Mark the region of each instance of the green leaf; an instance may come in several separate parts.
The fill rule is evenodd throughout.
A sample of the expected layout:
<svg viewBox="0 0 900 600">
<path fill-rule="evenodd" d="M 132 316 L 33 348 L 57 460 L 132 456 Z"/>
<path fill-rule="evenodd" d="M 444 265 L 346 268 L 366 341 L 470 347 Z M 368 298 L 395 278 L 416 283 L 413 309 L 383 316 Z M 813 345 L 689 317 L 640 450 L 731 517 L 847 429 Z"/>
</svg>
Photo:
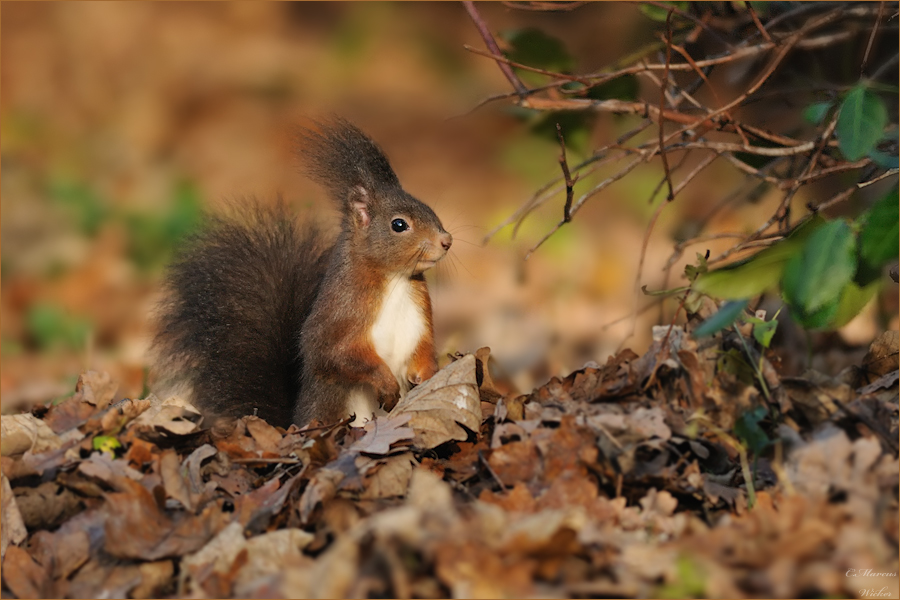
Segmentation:
<svg viewBox="0 0 900 600">
<path fill-rule="evenodd" d="M 844 287 L 853 277 L 856 271 L 856 242 L 850 227 L 846 221 L 839 219 L 827 223 L 813 232 L 803 245 L 802 251 L 792 256 L 785 266 L 782 285 L 785 298 L 790 305 L 805 315 L 817 314 L 821 309 L 834 305 L 835 308 Z"/>
<path fill-rule="evenodd" d="M 643 14 L 652 20 L 660 22 L 665 22 L 669 11 L 665 8 L 653 5 L 645 4 L 641 4 L 640 9 Z M 687 9 L 688 3 L 683 1 L 676 1 L 674 2 L 667 2 L 663 3 L 683 11 Z"/>
<path fill-rule="evenodd" d="M 877 279 L 867 285 L 861 287 L 854 282 L 848 283 L 844 288 L 841 297 L 833 314 L 827 323 L 821 327 L 832 329 L 840 328 L 846 324 L 860 313 L 863 309 L 875 296 L 881 287 L 882 281 Z"/>
<path fill-rule="evenodd" d="M 750 1 L 749 3 L 757 13 L 759 17 L 764 17 L 768 15 L 771 2 L 767 1 Z"/>
<path fill-rule="evenodd" d="M 880 98 L 860 84 L 853 88 L 847 95 L 841 105 L 835 132 L 838 139 L 840 150 L 848 160 L 855 161 L 865 156 L 874 149 L 877 143 L 882 137 L 883 131 L 887 121 L 887 110 Z"/>
<path fill-rule="evenodd" d="M 640 89 L 639 83 L 636 76 L 631 75 L 616 78 L 601 84 L 590 87 L 585 95 L 588 98 L 596 100 L 616 99 L 633 101 L 637 99 Z"/>
<path fill-rule="evenodd" d="M 757 382 L 755 372 L 752 366 L 749 365 L 741 351 L 735 348 L 732 348 L 720 355 L 716 363 L 716 371 L 728 373 L 735 376 L 739 380 L 747 385 L 752 386 Z"/>
<path fill-rule="evenodd" d="M 742 261 L 728 267 L 709 272 L 698 277 L 694 284 L 694 289 L 716 298 L 733 300 L 755 296 L 775 286 L 781 278 L 785 263 L 796 248 L 786 245 L 777 244 L 757 254 L 748 261 Z"/>
<path fill-rule="evenodd" d="M 900 165 L 900 157 L 896 154 L 891 154 L 874 149 L 869 154 L 869 158 L 877 165 L 885 169 L 897 169 Z"/>
<path fill-rule="evenodd" d="M 509 60 L 525 65 L 555 72 L 568 72 L 575 67 L 575 61 L 569 54 L 560 40 L 535 28 L 525 28 L 513 30 L 507 30 L 500 33 L 500 37 L 506 41 L 511 48 L 503 53 Z"/>
<path fill-rule="evenodd" d="M 840 300 L 836 299 L 811 312 L 806 311 L 801 307 L 791 307 L 794 309 L 791 313 L 793 319 L 803 327 L 812 330 L 831 329 L 838 309 L 839 301 Z"/>
<path fill-rule="evenodd" d="M 50 198 L 62 205 L 71 213 L 81 232 L 89 236 L 96 236 L 103 222 L 110 218 L 111 211 L 103 199 L 90 187 L 85 184 L 60 181 L 49 184 L 48 192 Z"/>
<path fill-rule="evenodd" d="M 708 272 L 708 265 L 706 256 L 700 253 L 696 253 L 697 261 L 697 266 L 689 264 L 685 266 L 684 272 L 685 276 L 689 281 L 693 281 L 699 276 Z"/>
<path fill-rule="evenodd" d="M 684 302 L 684 307 L 687 313 L 692 315 L 697 313 L 703 305 L 703 301 L 704 295 L 701 294 L 691 289 L 686 296 Z"/>
<path fill-rule="evenodd" d="M 883 138 L 869 154 L 869 156 L 875 164 L 886 169 L 897 169 L 900 164 L 900 158 L 897 153 L 898 147 L 898 138 L 900 138 L 900 133 L 896 124 L 894 124 L 889 127 L 887 132 Z"/>
<path fill-rule="evenodd" d="M 752 297 L 776 286 L 781 279 L 786 262 L 800 251 L 805 240 L 825 222 L 821 218 L 817 217 L 804 224 L 786 239 L 782 240 L 753 256 L 725 267 L 699 276 L 693 286 L 693 290 L 718 298 L 732 300 Z"/>
<path fill-rule="evenodd" d="M 760 323 L 754 324 L 753 330 L 753 336 L 759 344 L 765 348 L 769 348 L 777 328 L 778 321 L 774 318 L 769 321 L 763 321 Z"/>
<path fill-rule="evenodd" d="M 816 125 L 823 123 L 832 105 L 832 102 L 818 102 L 809 105 L 804 111 L 803 114 L 804 119 L 809 122 Z"/>
<path fill-rule="evenodd" d="M 185 180 L 176 183 L 173 192 L 173 201 L 168 211 L 162 214 L 155 212 L 136 212 L 125 216 L 125 224 L 128 229 L 129 255 L 136 264 L 143 269 L 150 269 L 167 261 L 172 249 L 185 237 L 200 224 L 202 212 L 202 198 L 198 187 L 193 182 Z"/>
<path fill-rule="evenodd" d="M 888 262 L 897 259 L 900 252 L 900 206 L 898 202 L 898 188 L 894 187 L 889 193 L 880 200 L 869 210 L 859 217 L 858 222 L 860 226 L 859 241 L 859 249 L 860 267 L 856 278 L 857 282 L 864 285 L 880 277 L 882 267 Z"/>
<path fill-rule="evenodd" d="M 121 448 L 122 446 L 118 439 L 114 436 L 95 436 L 92 441 L 92 445 L 93 449 L 108 455 L 113 459 L 115 456 L 115 450 Z"/>
<path fill-rule="evenodd" d="M 701 598 L 706 597 L 706 583 L 707 575 L 694 558 L 683 554 L 676 559 L 676 577 L 671 581 L 659 587 L 653 595 L 657 597 L 666 599 L 685 598 Z"/>
<path fill-rule="evenodd" d="M 55 304 L 47 303 L 39 303 L 30 307 L 26 313 L 25 320 L 27 331 L 40 348 L 44 350 L 59 346 L 71 349 L 82 349 L 91 329 L 91 324 L 88 320 L 70 315 L 63 309 Z"/>
<path fill-rule="evenodd" d="M 765 432 L 758 423 L 767 415 L 767 410 L 765 406 L 759 406 L 743 413 L 737 420 L 734 427 L 734 433 L 741 441 L 754 455 L 758 455 L 771 441 Z"/>
<path fill-rule="evenodd" d="M 681 286 L 681 287 L 663 290 L 652 291 L 648 290 L 646 285 L 641 287 L 642 294 L 649 296 L 655 296 L 666 297 L 674 295 L 682 292 L 688 289 L 688 286 Z"/>
<path fill-rule="evenodd" d="M 740 316 L 748 304 L 748 299 L 737 301 L 732 301 L 724 303 L 716 313 L 704 322 L 693 331 L 694 338 L 700 338 L 712 335 L 733 324 L 736 319 Z"/>
</svg>

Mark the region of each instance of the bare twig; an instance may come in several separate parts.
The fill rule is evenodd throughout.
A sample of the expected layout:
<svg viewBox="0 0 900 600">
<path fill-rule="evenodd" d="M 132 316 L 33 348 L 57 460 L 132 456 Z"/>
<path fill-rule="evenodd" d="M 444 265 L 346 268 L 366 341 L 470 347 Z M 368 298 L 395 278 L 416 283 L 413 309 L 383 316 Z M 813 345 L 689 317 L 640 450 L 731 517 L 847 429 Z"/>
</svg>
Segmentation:
<svg viewBox="0 0 900 600">
<path fill-rule="evenodd" d="M 514 238 L 518 230 L 518 225 L 535 209 L 561 189 L 558 184 L 564 180 L 560 177 L 551 181 L 538 190 L 530 199 L 500 224 L 489 232 L 482 241 L 486 243 L 500 230 L 513 223 L 517 224 L 513 232 Z M 602 165 L 612 161 L 622 159 L 623 154 L 607 157 L 606 153 L 611 149 L 625 143 L 651 126 L 651 121 L 645 121 L 636 127 L 622 135 L 613 143 L 599 149 L 589 158 L 574 167 L 574 171 L 582 177 L 594 171 Z"/>
<path fill-rule="evenodd" d="M 673 12 L 679 16 L 695 23 L 717 40 L 732 50 L 734 46 L 726 39 L 711 27 L 703 20 L 681 10 L 669 3 L 647 0 L 644 4 L 652 5 L 667 11 L 671 14 Z"/>
<path fill-rule="evenodd" d="M 889 177 L 896 177 L 900 171 L 897 169 L 891 169 L 870 180 L 858 183 L 853 186 L 833 196 L 827 200 L 815 206 L 815 210 L 819 211 L 824 210 L 847 199 L 856 191 L 862 189 Z"/>
<path fill-rule="evenodd" d="M 730 152 L 740 152 L 754 155 L 775 157 L 801 155 L 806 154 L 816 147 L 816 142 L 807 142 L 797 145 L 780 148 L 776 147 L 746 146 L 741 144 L 724 142 L 695 141 L 682 143 L 673 144 L 669 149 L 705 149 L 719 153 Z"/>
<path fill-rule="evenodd" d="M 762 36 L 768 43 L 773 41 L 766 29 L 761 22 L 755 10 L 752 5 L 748 1 L 745 5 L 752 19 L 758 30 Z"/>
<path fill-rule="evenodd" d="M 867 44 L 863 59 L 859 71 L 864 72 L 867 65 L 870 53 L 879 28 L 882 17 L 885 4 L 884 0 L 879 3 L 879 8 L 877 16 L 870 35 Z"/>
<path fill-rule="evenodd" d="M 567 81 L 574 81 L 587 85 L 591 85 L 590 80 L 583 77 L 553 72 L 512 61 L 501 55 L 489 52 L 464 44 L 463 48 L 468 51 L 495 60 L 496 62 L 505 64 L 509 66 L 549 76 Z"/>
<path fill-rule="evenodd" d="M 709 155 L 700 161 L 697 165 L 675 188 L 673 194 L 677 196 L 688 184 L 717 158 L 715 155 Z"/>
<path fill-rule="evenodd" d="M 574 185 L 578 177 L 577 176 L 573 179 L 570 173 L 566 157 L 566 149 L 561 127 L 558 122 L 556 125 L 558 139 L 560 146 L 560 152 L 559 161 L 563 174 L 566 190 L 566 198 L 563 217 L 563 222 L 570 222 L 571 218 L 571 208 L 573 199 Z"/>
<path fill-rule="evenodd" d="M 651 233 L 662 211 L 670 203 L 666 202 L 662 202 L 655 210 L 646 228 L 642 242 L 640 255 L 635 280 L 633 292 L 633 299 L 629 330 L 623 338 L 617 351 L 624 347 L 625 342 L 635 333 L 638 312 L 638 308 L 640 304 L 641 290 L 641 285 L 644 263 Z"/>
<path fill-rule="evenodd" d="M 720 157 L 748 176 L 749 188 L 744 184 L 714 206 L 710 214 L 748 193 L 758 194 L 771 186 L 784 192 L 776 210 L 769 220 L 750 234 L 724 234 L 720 237 L 739 237 L 733 248 L 707 262 L 711 266 L 735 255 L 771 245 L 799 225 L 790 218 L 792 199 L 803 186 L 837 174 L 857 171 L 871 165 L 870 159 L 849 162 L 826 151 L 838 145 L 833 138 L 836 121 L 834 117 L 815 140 L 805 140 L 737 120 L 753 113 L 739 110 L 773 92 L 765 87 L 795 49 L 816 50 L 844 42 L 865 29 L 854 27 L 815 33 L 846 18 L 866 18 L 877 13 L 879 23 L 885 10 L 884 5 L 818 4 L 812 8 L 799 8 L 763 23 L 752 8 L 742 16 L 741 27 L 753 22 L 757 32 L 718 55 L 692 57 L 683 44 L 695 39 L 700 30 L 734 27 L 734 19 L 686 16 L 668 4 L 650 2 L 667 10 L 665 29 L 659 43 L 647 45 L 611 67 L 586 75 L 561 74 L 535 68 L 529 69 L 558 80 L 517 97 L 518 106 L 544 111 L 580 110 L 642 116 L 640 131 L 655 125 L 655 136 L 638 141 L 620 140 L 603 148 L 582 165 L 569 166 L 562 131 L 558 129 L 561 175 L 546 184 L 485 239 L 506 225 L 514 224 L 513 236 L 530 213 L 565 190 L 564 216 L 524 255 L 526 259 L 573 217 L 587 201 L 646 162 L 659 156 L 664 174 L 650 198 L 667 184 L 667 201 L 671 201 Z M 584 89 L 562 89 L 562 85 L 575 80 L 590 88 L 621 77 L 637 75 L 648 79 L 658 86 L 659 96 L 651 101 L 610 99 L 598 100 L 582 97 Z M 723 103 L 712 84 L 709 71 L 716 67 L 769 54 L 765 64 L 741 92 Z M 645 231 L 635 282 L 635 306 L 630 318 L 633 333 L 639 309 L 639 294 L 649 239 L 665 203 L 657 207 Z M 623 159 L 616 172 L 576 198 L 573 183 L 590 172 Z M 679 182 L 675 175 L 694 148 L 708 151 Z M 677 245 L 664 270 L 666 274 L 688 244 L 718 237 L 699 236 Z M 857 185 L 818 206 L 827 206 L 849 197 L 852 192 L 889 175 L 885 174 Z M 699 23 L 690 31 L 673 31 L 674 14 Z M 693 93 L 705 84 L 710 89 L 715 105 L 712 109 Z M 508 67 L 525 68 L 498 54 L 472 50 Z M 742 154 L 770 158 L 758 168 L 738 158 Z M 697 74 L 686 87 L 673 75 L 679 71 Z M 875 75 L 882 75 L 898 60 L 896 55 L 875 70 Z M 866 61 L 877 34 L 870 33 Z M 662 55 L 653 63 L 648 53 L 657 51 Z M 679 55 L 684 62 L 673 62 L 673 51 Z M 698 233 L 709 223 L 708 218 L 699 224 Z M 673 167 L 671 154 L 679 157 Z M 775 96 L 785 98 L 784 89 Z"/>
<path fill-rule="evenodd" d="M 583 195 L 575 203 L 570 212 L 570 216 L 575 214 L 584 204 L 590 198 L 629 173 L 640 164 L 644 162 L 644 156 L 639 156 L 633 160 L 617 173 L 606 179 Z M 524 255 L 526 260 L 562 226 L 567 222 L 561 220 Z"/>
<path fill-rule="evenodd" d="M 659 113 L 658 131 L 659 135 L 659 154 L 663 167 L 668 190 L 667 202 L 674 200 L 673 185 L 671 179 L 671 175 L 664 145 L 665 95 L 668 82 L 672 43 L 671 19 L 674 8 L 670 8 L 666 18 L 665 31 L 665 41 L 666 45 L 665 60 L 665 68 L 663 76 L 662 84 L 660 88 Z"/>
<path fill-rule="evenodd" d="M 757 45 L 740 48 L 731 53 L 696 61 L 693 65 L 686 63 L 675 63 L 670 65 L 670 71 L 685 71 L 725 64 L 767 52 L 777 45 L 767 42 Z M 642 63 L 614 70 L 580 76 L 590 85 L 594 86 L 606 83 L 620 77 L 650 71 L 665 71 L 665 64 Z M 592 104 L 585 100 L 582 105 L 559 106 L 560 109 L 581 110 L 592 107 L 596 110 L 606 110 L 610 112 L 627 112 L 640 114 L 642 109 L 639 103 L 621 103 L 618 99 Z M 814 38 L 800 40 L 796 45 L 796 49 L 813 49 L 828 46 L 843 41 L 852 35 L 852 32 L 839 32 Z M 570 81 L 560 74 L 555 74 L 559 80 L 540 87 L 524 90 L 530 102 L 538 102 L 542 99 L 532 97 L 536 93 L 559 87 Z M 467 114 L 493 101 L 517 97 L 521 98 L 522 94 L 517 91 L 509 93 L 493 95 L 480 101 L 472 108 L 466 111 Z M 655 42 L 633 54 L 638 57 L 658 47 L 661 42 Z M 498 53 L 480 54 L 493 59 L 498 56 L 502 56 Z M 618 102 L 620 106 L 632 104 L 629 108 L 613 108 Z M 666 119 L 685 122 L 671 116 L 668 112 Z M 552 107 L 531 106 L 534 108 L 557 109 Z M 889 69 L 891 65 L 885 65 L 882 73 Z"/>
<path fill-rule="evenodd" d="M 500 478 L 490 465 L 488 461 L 484 456 L 483 451 L 478 451 L 478 456 L 480 461 L 485 468 L 488 472 L 499 485 L 501 490 L 507 491 L 507 487 Z"/>
<path fill-rule="evenodd" d="M 464 0 L 463 5 L 482 37 L 489 50 L 493 55 L 500 56 L 501 52 L 492 34 L 471 0 Z M 521 98 L 525 97 L 529 94 L 529 90 L 515 74 L 509 65 L 502 62 L 497 62 L 498 66 Z"/>
<path fill-rule="evenodd" d="M 586 1 L 548 1 L 544 2 L 540 1 L 521 2 L 507 1 L 503 1 L 502 4 L 510 8 L 521 10 L 544 12 L 566 12 L 574 10 L 586 4 Z"/>
<path fill-rule="evenodd" d="M 873 81 L 877 81 L 879 79 L 893 67 L 898 63 L 898 59 L 900 59 L 900 54 L 894 54 L 890 59 L 876 69 L 871 78 Z"/>
</svg>

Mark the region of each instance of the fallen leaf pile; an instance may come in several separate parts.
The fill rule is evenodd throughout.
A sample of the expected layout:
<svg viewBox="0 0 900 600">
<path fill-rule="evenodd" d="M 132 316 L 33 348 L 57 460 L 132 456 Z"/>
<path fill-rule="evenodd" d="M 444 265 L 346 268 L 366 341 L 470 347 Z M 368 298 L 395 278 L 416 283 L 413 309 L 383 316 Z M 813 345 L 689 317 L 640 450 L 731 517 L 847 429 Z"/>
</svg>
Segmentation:
<svg viewBox="0 0 900 600">
<path fill-rule="evenodd" d="M 593 364 L 524 395 L 509 394 L 492 378 L 487 350 L 460 357 L 406 397 L 391 414 L 354 429 L 346 422 L 282 430 L 252 416 L 206 426 L 192 408 L 175 398 L 113 401 L 116 385 L 104 374 L 85 372 L 68 400 L 2 419 L 2 579 L 5 597 L 598 597 L 701 597 L 898 596 L 897 335 L 891 331 L 876 342 L 861 367 L 834 378 L 815 373 L 782 381 L 764 355 L 755 373 L 733 355 L 733 340 L 720 335 L 701 345 L 677 327 L 662 327 L 644 357 L 625 349 L 602 365 Z"/>
</svg>

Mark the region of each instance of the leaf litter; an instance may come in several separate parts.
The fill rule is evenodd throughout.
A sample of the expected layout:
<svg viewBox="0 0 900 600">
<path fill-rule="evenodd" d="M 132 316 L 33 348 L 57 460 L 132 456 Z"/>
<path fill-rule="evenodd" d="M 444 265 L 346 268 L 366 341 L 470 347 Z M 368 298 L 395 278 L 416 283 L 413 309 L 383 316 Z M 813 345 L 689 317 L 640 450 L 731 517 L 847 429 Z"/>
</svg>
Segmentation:
<svg viewBox="0 0 900 600">
<path fill-rule="evenodd" d="M 726 596 L 735 597 L 858 596 L 868 589 L 898 595 L 897 333 L 880 336 L 861 366 L 832 377 L 815 372 L 781 380 L 762 352 L 755 374 L 725 332 L 698 342 L 679 327 L 662 327 L 644 357 L 627 349 L 524 394 L 509 392 L 509 383 L 491 378 L 489 349 L 459 357 L 406 397 L 392 412 L 355 429 L 346 422 L 280 429 L 256 417 L 207 424 L 179 398 L 112 401 L 116 386 L 106 374 L 83 373 L 73 396 L 58 404 L 3 420 L 2 497 L 3 597 L 459 597 Z"/>
</svg>

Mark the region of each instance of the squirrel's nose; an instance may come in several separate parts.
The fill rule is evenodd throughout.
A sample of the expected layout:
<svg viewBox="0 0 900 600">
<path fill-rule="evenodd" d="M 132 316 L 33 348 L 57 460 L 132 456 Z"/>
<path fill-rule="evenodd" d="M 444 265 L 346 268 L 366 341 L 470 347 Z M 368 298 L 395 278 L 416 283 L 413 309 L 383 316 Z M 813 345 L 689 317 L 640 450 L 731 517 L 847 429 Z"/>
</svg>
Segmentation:
<svg viewBox="0 0 900 600">
<path fill-rule="evenodd" d="M 440 242 L 445 251 L 450 249 L 453 239 L 451 234 L 445 232 L 440 238 Z"/>
</svg>

